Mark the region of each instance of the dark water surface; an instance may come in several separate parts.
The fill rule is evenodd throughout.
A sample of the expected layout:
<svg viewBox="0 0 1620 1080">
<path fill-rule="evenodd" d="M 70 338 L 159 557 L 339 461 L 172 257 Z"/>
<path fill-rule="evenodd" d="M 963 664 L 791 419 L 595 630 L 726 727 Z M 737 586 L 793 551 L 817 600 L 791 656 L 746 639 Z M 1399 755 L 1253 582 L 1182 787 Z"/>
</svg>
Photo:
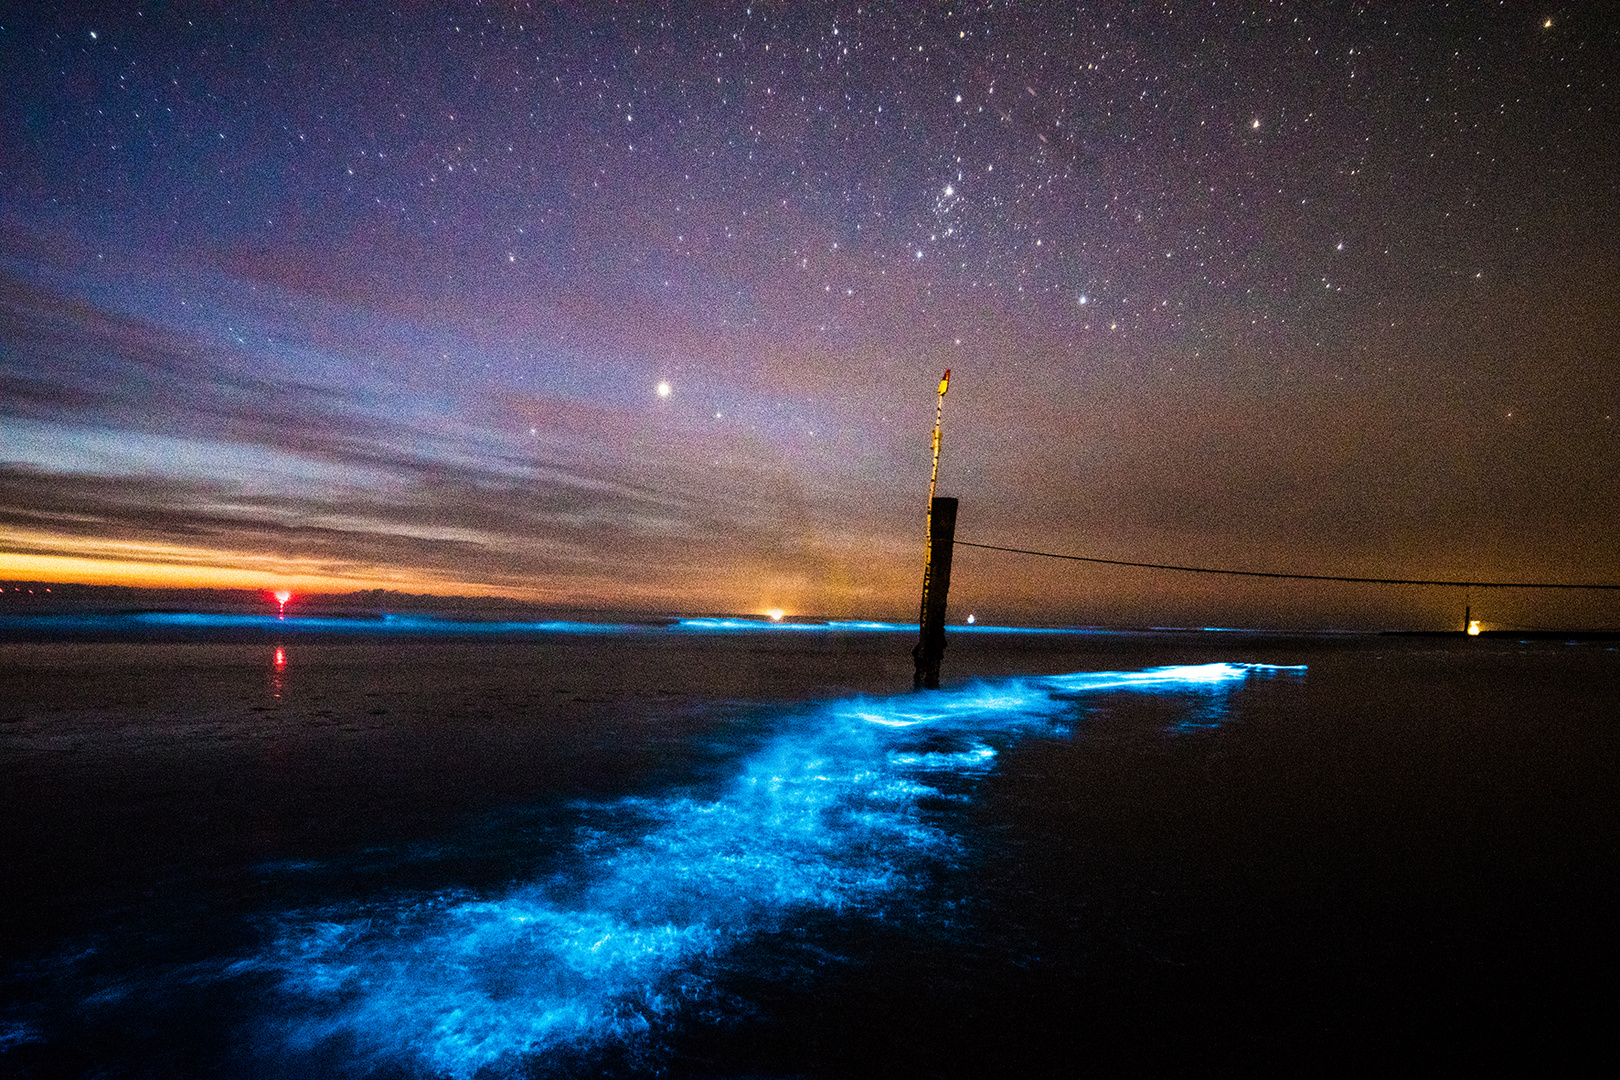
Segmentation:
<svg viewBox="0 0 1620 1080">
<path fill-rule="evenodd" d="M 1201 633 L 953 633 L 942 692 L 909 694 L 911 636 L 869 628 L 505 627 L 458 634 L 403 627 L 111 619 L 95 626 L 9 624 L 0 648 L 0 1072 L 8 1076 L 949 1076 L 1535 1065 L 1613 1064 L 1620 907 L 1620 657 L 1612 643 Z"/>
</svg>

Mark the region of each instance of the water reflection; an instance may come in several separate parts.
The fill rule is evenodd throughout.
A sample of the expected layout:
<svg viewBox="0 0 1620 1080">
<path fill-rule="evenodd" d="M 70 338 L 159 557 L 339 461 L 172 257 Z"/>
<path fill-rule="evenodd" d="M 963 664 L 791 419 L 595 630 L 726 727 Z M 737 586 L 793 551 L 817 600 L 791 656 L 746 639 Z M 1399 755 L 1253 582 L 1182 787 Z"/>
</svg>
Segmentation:
<svg viewBox="0 0 1620 1080">
<path fill-rule="evenodd" d="M 271 687 L 273 697 L 280 698 L 284 687 L 284 675 L 287 664 L 285 649 L 279 645 L 275 649 L 272 664 Z"/>
<path fill-rule="evenodd" d="M 1207 691 L 1200 694 L 1188 695 L 1184 711 L 1169 727 L 1168 731 L 1173 734 L 1189 734 L 1218 728 L 1229 719 L 1229 695 L 1224 691 Z"/>
</svg>

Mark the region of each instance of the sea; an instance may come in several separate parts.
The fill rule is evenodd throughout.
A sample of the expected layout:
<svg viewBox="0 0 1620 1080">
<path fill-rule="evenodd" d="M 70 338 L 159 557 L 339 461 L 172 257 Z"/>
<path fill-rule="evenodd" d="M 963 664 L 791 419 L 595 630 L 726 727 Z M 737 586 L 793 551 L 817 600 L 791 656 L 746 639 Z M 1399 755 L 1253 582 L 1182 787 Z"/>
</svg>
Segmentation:
<svg viewBox="0 0 1620 1080">
<path fill-rule="evenodd" d="M 675 1078 L 1201 1075 L 1531 1068 L 1544 1073 L 1614 1074 L 1620 1002 L 1620 654 L 1615 640 L 1182 630 L 1121 631 L 951 627 L 939 691 L 911 690 L 914 626 L 703 619 L 624 623 L 462 621 L 429 615 L 319 618 L 135 612 L 0 619 L 0 1073 L 8 1077 Z"/>
</svg>

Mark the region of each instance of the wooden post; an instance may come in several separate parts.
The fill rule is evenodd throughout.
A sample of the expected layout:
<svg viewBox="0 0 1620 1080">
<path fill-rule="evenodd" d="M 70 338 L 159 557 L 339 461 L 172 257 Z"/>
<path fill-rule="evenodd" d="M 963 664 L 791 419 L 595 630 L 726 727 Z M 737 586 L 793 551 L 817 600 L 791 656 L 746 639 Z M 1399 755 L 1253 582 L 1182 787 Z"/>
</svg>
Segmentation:
<svg viewBox="0 0 1620 1080">
<path fill-rule="evenodd" d="M 914 689 L 937 689 L 939 685 L 940 665 L 945 647 L 945 620 L 958 500 L 952 497 L 936 497 L 931 499 L 928 551 L 924 574 L 920 616 L 920 638 L 913 651 L 915 666 Z"/>
</svg>

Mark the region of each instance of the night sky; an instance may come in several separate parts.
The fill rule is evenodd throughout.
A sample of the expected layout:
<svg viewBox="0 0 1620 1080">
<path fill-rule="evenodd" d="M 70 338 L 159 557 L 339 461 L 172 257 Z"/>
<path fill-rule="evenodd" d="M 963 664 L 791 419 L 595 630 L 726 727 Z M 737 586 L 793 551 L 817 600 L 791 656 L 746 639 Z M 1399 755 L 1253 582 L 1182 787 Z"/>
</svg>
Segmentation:
<svg viewBox="0 0 1620 1080">
<path fill-rule="evenodd" d="M 1611 4 L 867 4 L 179 3 L 0 7 L 0 577 L 33 580 L 485 594 L 644 612 L 738 611 L 899 618 L 916 616 L 937 379 L 951 368 L 939 493 L 960 496 L 959 539 L 1125 560 L 1386 577 L 1609 581 L 1620 578 L 1620 20 Z M 1620 624 L 1615 595 L 1325 586 L 1129 571 L 958 548 L 951 616 L 1024 622 L 1450 625 L 1469 601 L 1489 625 Z"/>
</svg>

